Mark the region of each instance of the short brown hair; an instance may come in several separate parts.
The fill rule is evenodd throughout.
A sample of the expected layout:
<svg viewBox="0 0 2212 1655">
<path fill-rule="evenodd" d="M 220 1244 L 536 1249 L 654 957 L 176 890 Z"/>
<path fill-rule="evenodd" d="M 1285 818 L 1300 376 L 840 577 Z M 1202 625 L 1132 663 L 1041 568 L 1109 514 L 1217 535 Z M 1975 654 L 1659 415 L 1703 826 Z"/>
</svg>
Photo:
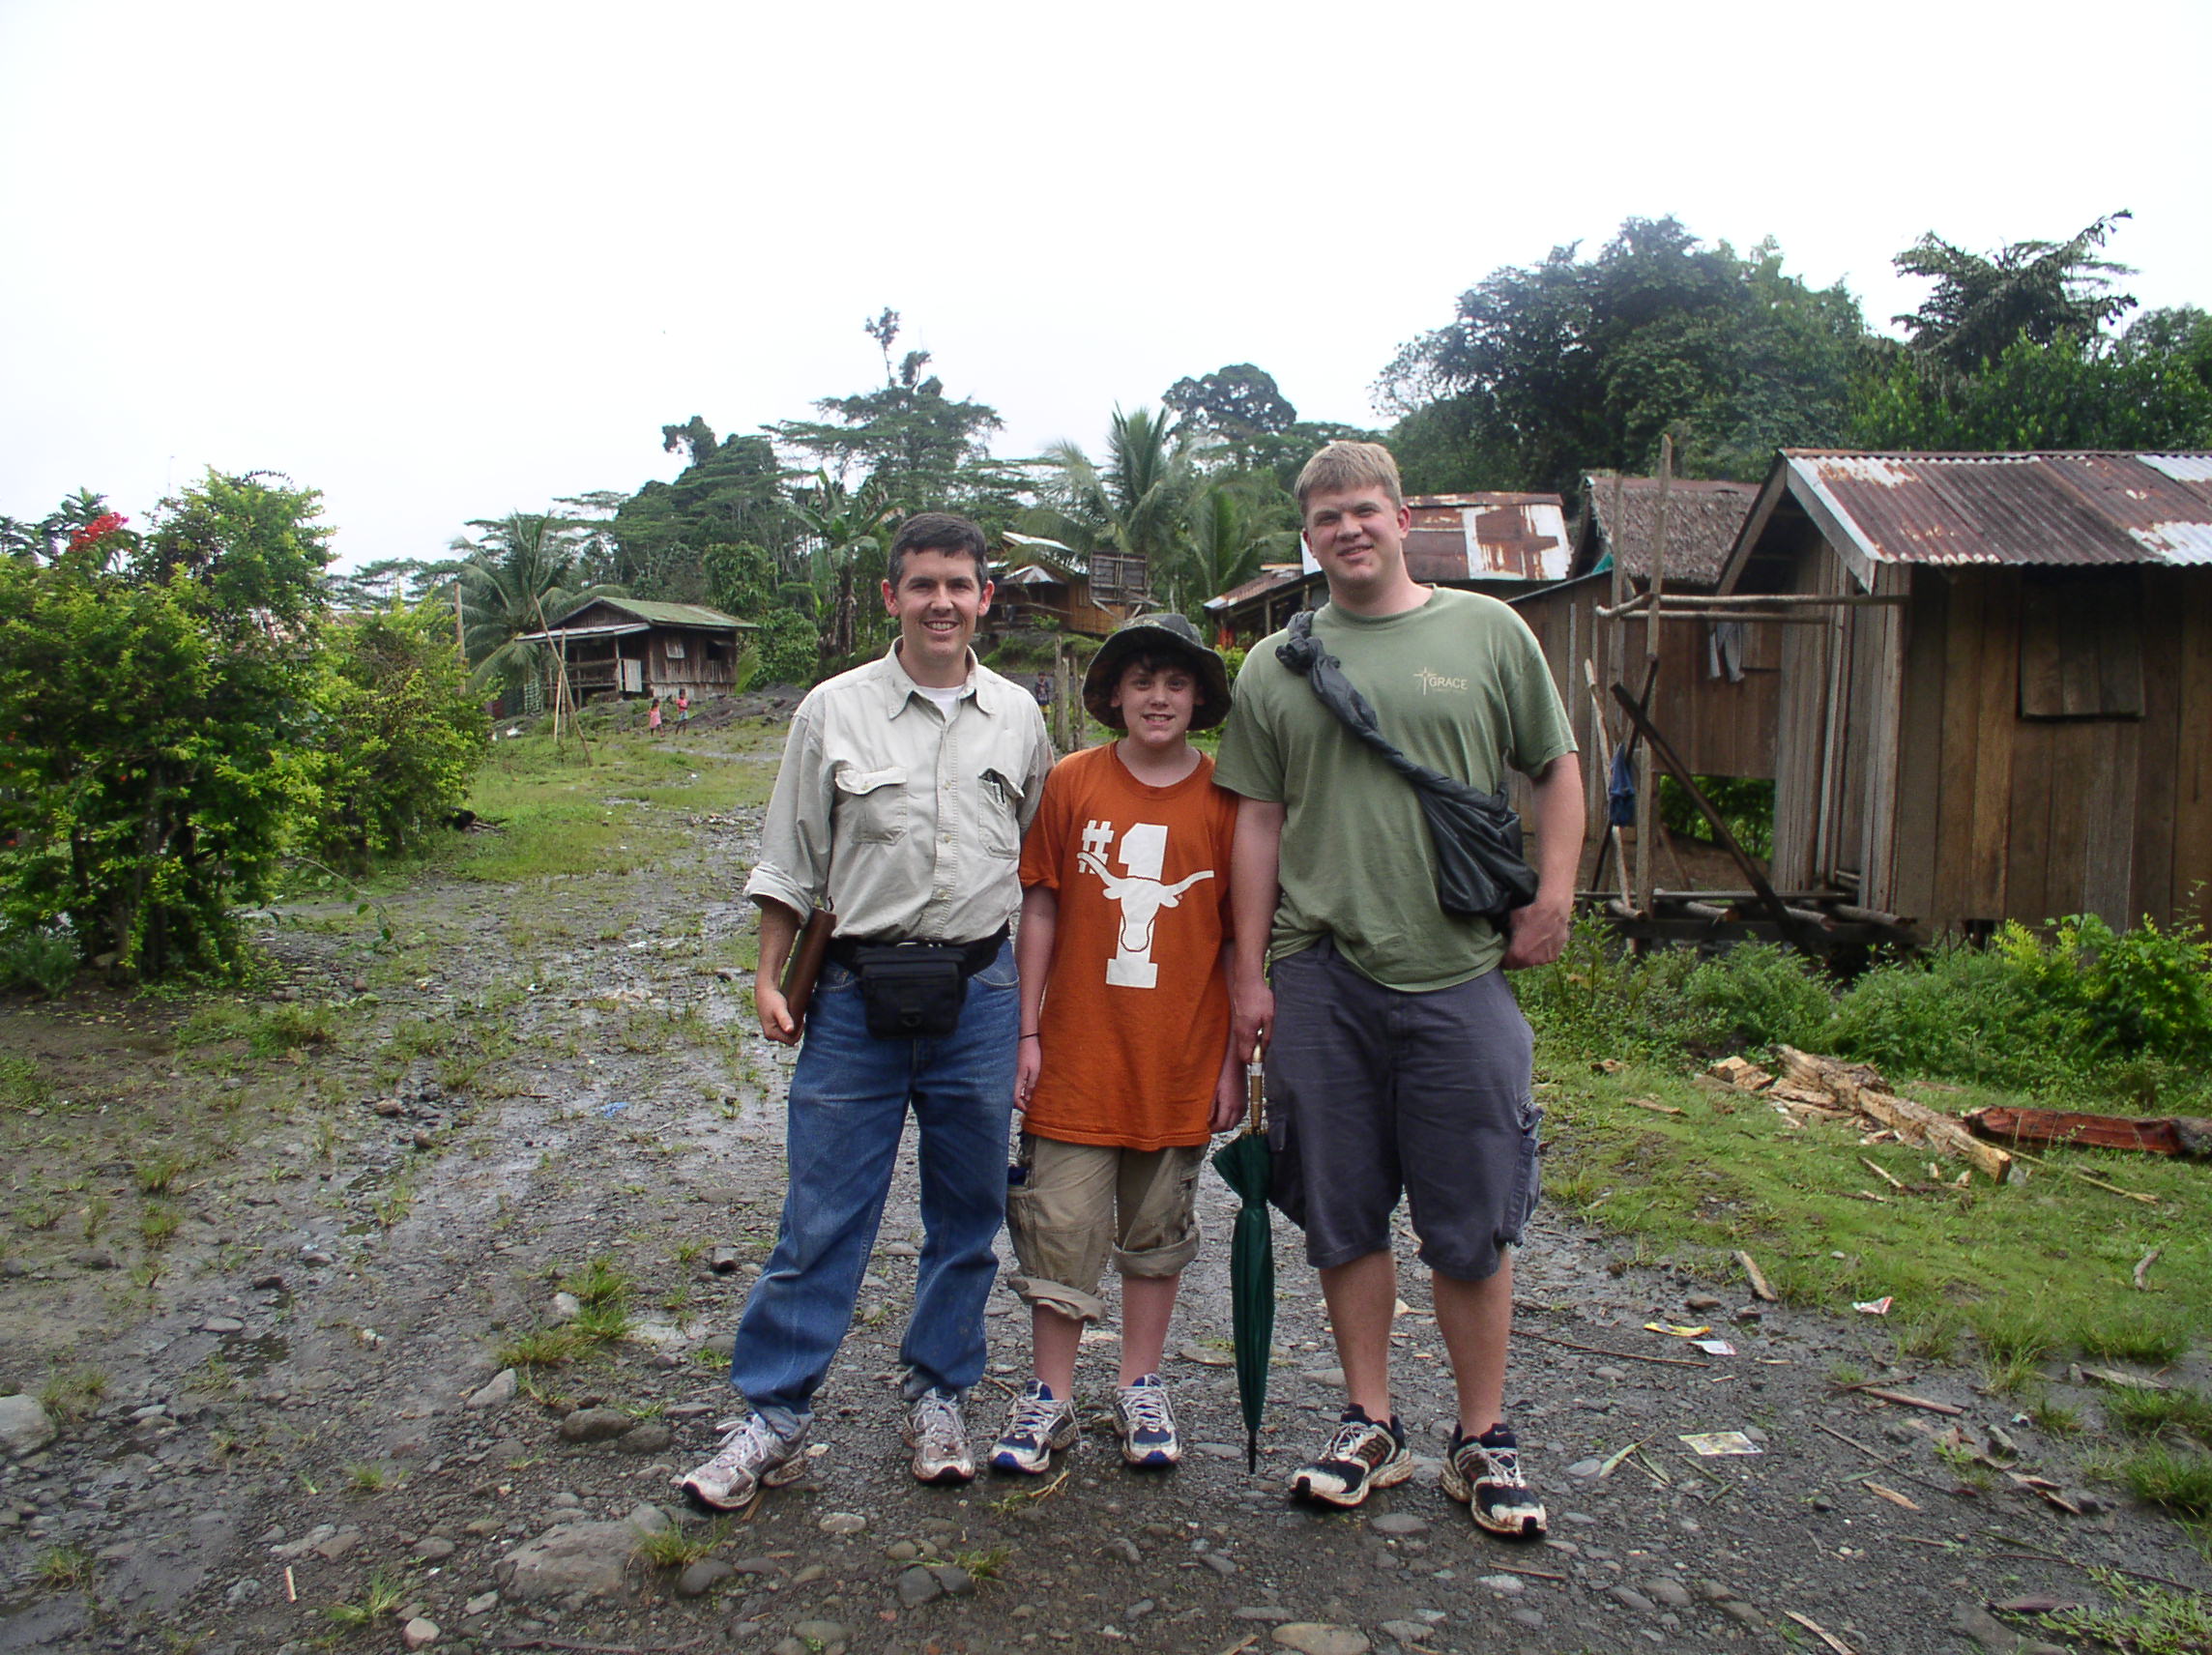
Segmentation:
<svg viewBox="0 0 2212 1655">
<path fill-rule="evenodd" d="M 899 527 L 888 552 L 887 579 L 894 591 L 899 585 L 907 553 L 931 549 L 948 556 L 969 556 L 975 563 L 978 588 L 989 584 L 990 578 L 986 540 L 982 530 L 971 520 L 948 513 L 926 511 L 909 517 Z"/>
<path fill-rule="evenodd" d="M 1295 493 L 1302 515 L 1311 495 L 1318 492 L 1336 492 L 1372 485 L 1382 487 L 1394 508 L 1405 507 L 1399 471 L 1392 453 L 1381 444 L 1343 440 L 1328 443 L 1307 462 L 1296 479 Z"/>
</svg>

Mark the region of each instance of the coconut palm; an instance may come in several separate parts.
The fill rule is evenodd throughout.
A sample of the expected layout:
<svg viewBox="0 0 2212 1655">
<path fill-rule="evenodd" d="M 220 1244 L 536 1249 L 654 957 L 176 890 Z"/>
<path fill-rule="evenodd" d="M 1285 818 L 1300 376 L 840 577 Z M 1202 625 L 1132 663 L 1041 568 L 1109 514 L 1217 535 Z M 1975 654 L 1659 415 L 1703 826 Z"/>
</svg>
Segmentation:
<svg viewBox="0 0 2212 1655">
<path fill-rule="evenodd" d="M 605 584 L 576 588 L 577 562 L 588 526 L 552 516 L 518 512 L 498 520 L 476 520 L 470 526 L 482 532 L 478 539 L 457 538 L 451 549 L 466 556 L 457 572 L 461 600 L 463 645 L 479 688 L 517 689 L 542 673 L 546 647 L 529 639 L 561 614 L 594 597 L 626 595 L 625 588 Z"/>
<path fill-rule="evenodd" d="M 1187 580 L 1190 508 L 1207 484 L 1192 438 L 1146 407 L 1125 413 L 1117 408 L 1111 421 L 1104 465 L 1094 464 L 1079 446 L 1064 440 L 1047 446 L 1041 459 L 1053 471 L 1045 489 L 1050 504 L 1030 517 L 1035 530 L 1089 555 L 1107 551 L 1141 560 L 1153 595 L 1174 608 Z"/>
</svg>

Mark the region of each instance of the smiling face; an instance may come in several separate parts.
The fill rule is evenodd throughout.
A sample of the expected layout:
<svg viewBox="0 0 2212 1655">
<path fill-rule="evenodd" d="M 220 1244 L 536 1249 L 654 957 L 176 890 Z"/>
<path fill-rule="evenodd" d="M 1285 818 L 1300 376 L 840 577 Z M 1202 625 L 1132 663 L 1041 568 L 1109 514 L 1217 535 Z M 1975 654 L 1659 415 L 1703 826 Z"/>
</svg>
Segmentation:
<svg viewBox="0 0 2212 1655">
<path fill-rule="evenodd" d="M 1187 734 L 1195 710 L 1204 702 L 1196 675 L 1185 668 L 1170 664 L 1155 665 L 1140 659 L 1126 665 L 1110 698 L 1110 705 L 1121 713 L 1128 736 L 1144 747 L 1156 750 L 1171 747 Z"/>
<path fill-rule="evenodd" d="M 1375 483 L 1311 494 L 1304 510 L 1304 537 L 1328 581 L 1332 599 L 1360 610 L 1402 595 L 1398 589 L 1412 585 L 1405 569 L 1405 539 L 1411 525 L 1411 510 L 1393 503 L 1383 485 Z"/>
<path fill-rule="evenodd" d="M 980 616 L 988 612 L 993 587 L 978 580 L 978 564 L 965 552 L 921 548 L 905 552 L 896 588 L 887 579 L 882 587 L 887 612 L 898 622 L 901 639 L 900 661 L 916 684 L 947 689 L 965 682 L 969 671 L 968 650 Z"/>
</svg>

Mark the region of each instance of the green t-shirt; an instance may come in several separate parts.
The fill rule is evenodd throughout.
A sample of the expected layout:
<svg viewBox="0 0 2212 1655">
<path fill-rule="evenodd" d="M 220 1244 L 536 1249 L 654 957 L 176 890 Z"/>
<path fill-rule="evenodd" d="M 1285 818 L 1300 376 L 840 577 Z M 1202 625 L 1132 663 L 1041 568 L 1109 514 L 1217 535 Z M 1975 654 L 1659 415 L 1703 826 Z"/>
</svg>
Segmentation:
<svg viewBox="0 0 2212 1655">
<path fill-rule="evenodd" d="M 1240 672 L 1217 761 L 1216 782 L 1237 795 L 1287 805 L 1270 958 L 1279 959 L 1332 936 L 1341 954 L 1367 977 L 1395 990 L 1424 993 L 1468 981 L 1495 968 L 1504 951 L 1504 937 L 1486 921 L 1447 915 L 1438 904 L 1432 839 L 1413 788 L 1346 729 L 1274 652 L 1286 635 L 1278 632 L 1251 650 Z M 1440 588 L 1419 608 L 1378 620 L 1350 615 L 1331 603 L 1317 612 L 1313 631 L 1378 713 L 1381 731 L 1414 761 L 1492 792 L 1503 786 L 1507 767 L 1531 774 L 1577 745 L 1535 636 L 1506 604 L 1485 595 Z"/>
</svg>

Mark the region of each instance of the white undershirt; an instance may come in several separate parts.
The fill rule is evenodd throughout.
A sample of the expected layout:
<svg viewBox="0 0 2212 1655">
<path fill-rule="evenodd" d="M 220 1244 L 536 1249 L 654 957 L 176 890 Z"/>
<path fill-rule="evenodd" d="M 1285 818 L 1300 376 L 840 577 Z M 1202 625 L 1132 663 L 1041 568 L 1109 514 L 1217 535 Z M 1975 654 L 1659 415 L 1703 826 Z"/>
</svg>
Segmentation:
<svg viewBox="0 0 2212 1655">
<path fill-rule="evenodd" d="M 956 704 L 965 693 L 968 686 L 964 684 L 948 687 L 938 687 L 916 684 L 915 689 L 939 707 L 946 719 L 949 721 L 954 715 Z"/>
</svg>

